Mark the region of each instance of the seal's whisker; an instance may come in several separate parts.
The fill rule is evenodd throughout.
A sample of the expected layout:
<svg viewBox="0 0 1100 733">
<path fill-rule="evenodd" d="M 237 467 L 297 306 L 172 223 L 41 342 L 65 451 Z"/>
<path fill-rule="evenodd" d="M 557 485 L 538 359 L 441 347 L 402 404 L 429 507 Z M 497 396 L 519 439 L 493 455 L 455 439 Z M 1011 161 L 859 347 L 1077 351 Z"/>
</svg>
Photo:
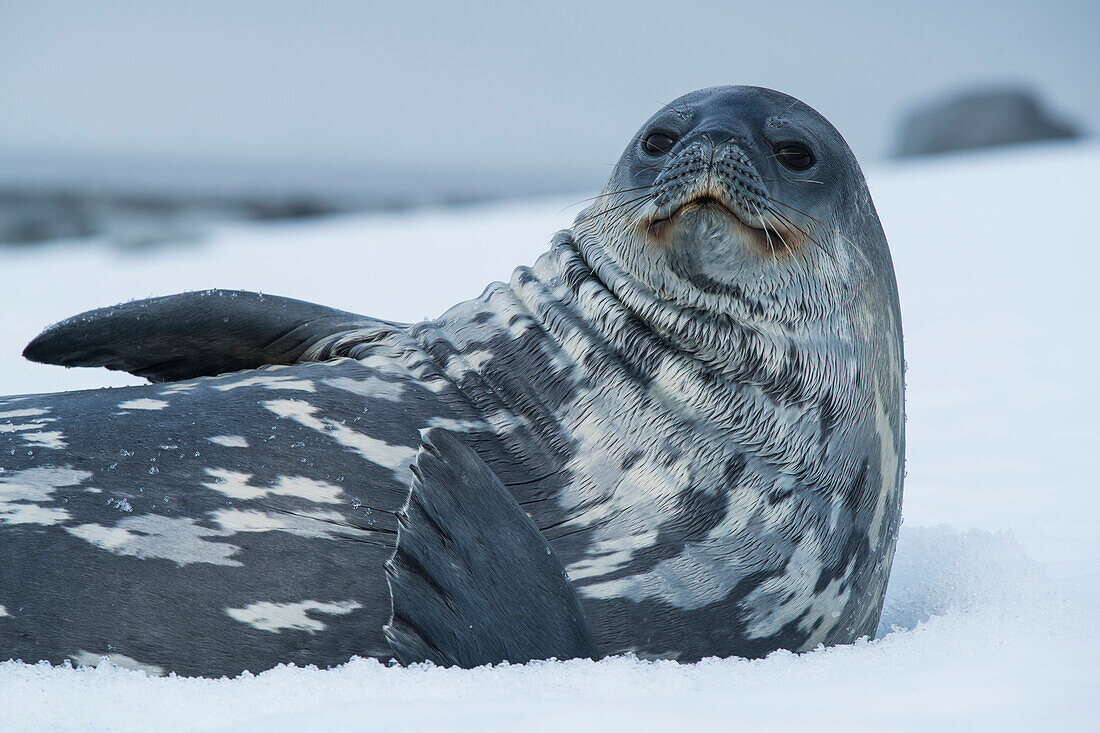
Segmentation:
<svg viewBox="0 0 1100 733">
<path fill-rule="evenodd" d="M 760 177 L 758 180 L 770 183 L 785 183 L 789 182 L 796 183 L 811 183 L 819 185 L 826 185 L 826 182 L 814 179 L 792 178 L 777 178 L 769 179 Z M 767 152 L 762 154 L 749 152 L 745 154 L 755 163 L 764 158 L 772 160 L 781 161 L 780 157 L 774 152 Z"/>
<path fill-rule="evenodd" d="M 769 226 L 755 202 L 750 202 L 757 211 L 758 218 L 762 224 L 765 234 L 768 239 L 769 248 L 772 248 L 772 243 L 769 234 Z M 794 253 L 789 244 L 782 235 L 778 228 L 773 225 L 770 228 L 783 243 L 786 252 L 793 255 Z M 806 269 L 798 257 L 792 256 L 786 259 L 795 262 L 797 267 L 805 273 Z M 778 261 L 778 257 L 776 255 L 774 249 L 772 249 L 773 260 Z M 767 206 L 763 208 L 771 213 Z"/>
<path fill-rule="evenodd" d="M 646 201 L 640 201 L 634 206 L 629 208 L 611 224 L 612 227 L 618 226 L 620 222 L 634 215 L 644 208 Z M 630 226 L 633 227 L 636 222 L 632 221 Z"/>
<path fill-rule="evenodd" d="M 744 153 L 754 165 L 762 160 L 779 160 L 778 156 L 772 151 L 763 152 L 752 150 L 743 150 Z"/>
<path fill-rule="evenodd" d="M 786 207 L 810 219 L 820 226 L 832 232 L 850 246 L 854 250 L 855 250 L 869 267 L 870 264 L 866 257 L 856 244 L 837 229 L 821 221 L 812 215 L 799 209 L 794 206 L 770 197 L 767 197 L 773 202 Z"/>
<path fill-rule="evenodd" d="M 791 109 L 799 103 L 799 100 L 796 99 L 782 112 L 777 116 L 777 118 L 785 116 Z"/>
<path fill-rule="evenodd" d="M 808 274 L 808 268 L 802 261 L 800 257 L 796 256 L 794 250 L 792 249 L 780 230 L 772 224 L 773 229 L 778 238 L 782 241 L 786 251 L 790 253 L 793 256 L 787 257 L 788 261 L 794 262 L 799 269 L 805 274 Z M 765 212 L 770 210 L 765 205 Z M 815 240 L 813 244 L 817 245 L 818 244 Z M 809 235 L 805 235 L 809 238 L 812 239 Z"/>
<path fill-rule="evenodd" d="M 813 179 L 798 179 L 792 178 L 776 179 L 758 178 L 758 181 L 772 183 L 784 183 L 788 182 L 801 183 L 811 183 L 819 185 L 826 185 L 826 182 Z M 779 160 L 779 156 L 774 152 L 769 152 L 762 155 L 749 151 L 744 151 L 747 157 L 755 163 L 765 157 L 774 160 Z"/>
<path fill-rule="evenodd" d="M 691 111 L 686 102 L 682 100 L 682 96 L 665 104 L 658 110 L 657 115 L 667 110 L 672 110 L 682 119 L 687 120 L 691 115 Z"/>
<path fill-rule="evenodd" d="M 617 216 L 611 222 L 600 222 L 606 225 L 603 230 L 606 231 L 617 227 L 620 222 L 624 220 L 633 213 L 633 208 L 629 209 L 626 209 Z"/>
<path fill-rule="evenodd" d="M 784 248 L 788 251 L 790 251 L 790 245 L 783 236 L 779 229 L 772 226 L 776 234 L 784 244 Z"/>
<path fill-rule="evenodd" d="M 735 140 L 740 138 L 740 136 L 736 134 L 731 134 L 717 147 L 721 147 L 726 145 Z"/>
<path fill-rule="evenodd" d="M 565 208 L 592 201 L 606 197 L 626 193 L 634 192 L 651 188 L 651 185 L 645 185 L 636 187 L 604 192 L 578 201 L 566 207 Z"/>
<path fill-rule="evenodd" d="M 651 198 L 648 195 L 635 198 L 618 206 L 601 213 L 611 213 L 616 210 L 619 210 L 619 214 L 612 219 L 601 222 L 607 229 L 612 229 L 618 227 L 620 223 L 635 213 L 639 210 L 644 208 Z"/>
<path fill-rule="evenodd" d="M 785 225 L 790 227 L 812 241 L 817 246 L 822 246 L 820 242 L 815 238 L 809 230 L 798 224 L 778 210 L 764 202 L 764 210 L 781 220 Z"/>
<path fill-rule="evenodd" d="M 622 208 L 650 198 L 650 196 L 647 192 L 646 194 L 629 200 L 603 210 L 597 212 L 590 217 L 592 219 L 612 213 Z"/>
<path fill-rule="evenodd" d="M 760 222 L 764 232 L 773 261 L 778 261 L 770 236 L 768 226 L 763 216 L 755 203 L 750 201 L 754 209 L 756 209 L 757 217 Z"/>
<path fill-rule="evenodd" d="M 657 170 L 661 169 L 661 166 L 645 165 L 639 165 L 627 163 L 618 162 L 614 163 L 608 163 L 604 165 L 614 168 L 629 168 L 633 170 Z"/>
<path fill-rule="evenodd" d="M 787 216 L 773 207 L 765 207 L 769 212 L 800 233 L 839 267 L 847 274 L 848 268 L 841 264 L 831 252 L 806 228 L 797 224 Z M 774 199 L 768 196 L 768 200 L 777 203 L 781 203 Z"/>
<path fill-rule="evenodd" d="M 607 229 L 613 229 L 618 227 L 621 222 L 627 219 L 635 213 L 636 207 L 630 207 L 621 212 L 614 220 L 607 224 Z M 635 206 L 642 206 L 639 204 Z"/>
</svg>

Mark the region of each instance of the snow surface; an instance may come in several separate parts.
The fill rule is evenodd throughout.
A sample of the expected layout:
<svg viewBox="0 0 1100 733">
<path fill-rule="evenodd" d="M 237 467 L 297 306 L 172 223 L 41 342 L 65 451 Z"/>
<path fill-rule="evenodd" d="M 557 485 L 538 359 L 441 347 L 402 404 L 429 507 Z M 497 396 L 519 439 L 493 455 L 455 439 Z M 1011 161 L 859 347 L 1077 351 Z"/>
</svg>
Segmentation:
<svg viewBox="0 0 1100 733">
<path fill-rule="evenodd" d="M 952 157 L 869 170 L 873 194 L 892 246 L 902 299 L 908 369 L 908 451 L 903 526 L 878 640 L 802 654 L 777 653 L 764 660 L 709 660 L 693 665 L 643 662 L 630 658 L 464 670 L 388 667 L 362 659 L 329 671 L 285 667 L 232 680 L 157 678 L 105 665 L 95 669 L 0 663 L 0 730 L 178 730 L 277 731 L 336 729 L 561 730 L 681 729 L 926 731 L 931 730 L 1100 730 L 1100 480 L 1094 468 L 1100 444 L 1100 399 L 1097 394 L 1100 241 L 1093 220 L 1100 195 L 1100 146 L 1064 144 Z M 349 217 L 306 224 L 223 227 L 204 247 L 122 252 L 75 240 L 37 249 L 1 251 L 0 392 L 17 393 L 138 383 L 100 370 L 67 371 L 22 363 L 17 352 L 41 327 L 82 310 L 133 298 L 208 287 L 247 288 L 296 297 L 389 318 L 413 320 L 436 314 L 536 256 L 580 207 L 546 199 L 447 211 Z"/>
</svg>

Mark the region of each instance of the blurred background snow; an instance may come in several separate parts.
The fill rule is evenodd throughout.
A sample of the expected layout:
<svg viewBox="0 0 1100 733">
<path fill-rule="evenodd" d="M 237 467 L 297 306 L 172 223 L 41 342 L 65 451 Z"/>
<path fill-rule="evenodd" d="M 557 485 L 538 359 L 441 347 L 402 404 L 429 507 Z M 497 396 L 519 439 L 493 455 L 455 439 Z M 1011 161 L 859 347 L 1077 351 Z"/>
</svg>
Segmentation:
<svg viewBox="0 0 1100 733">
<path fill-rule="evenodd" d="M 71 669 L 0 662 L 0 730 L 255 730 L 435 728 L 479 730 L 734 728 L 749 730 L 1099 730 L 1100 721 L 1100 530 L 1098 343 L 1100 240 L 1091 216 L 1100 197 L 1100 84 L 1100 4 L 1094 2 L 756 3 L 555 3 L 541 7 L 489 3 L 67 2 L 10 0 L 0 10 L 0 394 L 137 384 L 137 379 L 96 370 L 65 370 L 24 363 L 18 352 L 44 325 L 86 309 L 140 297 L 211 287 L 256 289 L 403 321 L 433 316 L 535 258 L 601 184 L 631 133 L 661 105 L 699 86 L 734 83 L 766 85 L 801 97 L 836 123 L 863 162 L 896 262 L 906 336 L 908 419 L 904 522 L 878 640 L 804 654 L 681 665 L 622 659 L 475 670 L 393 669 L 360 659 L 333 671 L 283 668 L 234 680 L 153 679 L 118 668 Z"/>
<path fill-rule="evenodd" d="M 895 155 L 1084 133 L 1100 129 L 1100 43 L 1100 2 L 926 0 L 922 3 L 689 1 L 685 2 L 559 0 L 552 3 L 233 0 L 179 3 L 159 0 L 4 0 L 0 13 L 0 243 L 107 234 L 115 244 L 134 246 L 199 239 L 211 220 L 292 218 L 368 209 L 390 209 L 599 188 L 630 134 L 660 106 L 693 88 L 741 82 L 775 88 L 801 98 L 833 121 L 865 164 Z"/>
</svg>

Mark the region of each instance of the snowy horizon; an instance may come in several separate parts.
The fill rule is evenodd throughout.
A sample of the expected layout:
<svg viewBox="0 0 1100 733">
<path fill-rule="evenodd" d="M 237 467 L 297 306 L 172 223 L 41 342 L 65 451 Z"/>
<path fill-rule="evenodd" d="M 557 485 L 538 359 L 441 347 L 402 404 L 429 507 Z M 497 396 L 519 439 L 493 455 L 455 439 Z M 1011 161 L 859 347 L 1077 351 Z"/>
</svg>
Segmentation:
<svg viewBox="0 0 1100 733">
<path fill-rule="evenodd" d="M 726 659 L 684 664 L 617 658 L 458 670 L 420 665 L 401 669 L 358 658 L 330 671 L 284 667 L 232 679 L 156 678 L 107 664 L 98 668 L 0 663 L 0 730 L 75 730 L 285 731 L 332 728 L 487 730 L 596 730 L 681 728 L 767 730 L 1090 730 L 1100 724 L 1100 482 L 1093 466 L 1100 439 L 1096 327 L 1100 298 L 1093 274 L 1100 264 L 1095 231 L 1087 217 L 1099 196 L 1100 144 L 1078 142 L 1038 145 L 868 167 L 868 182 L 892 249 L 901 297 L 907 366 L 907 469 L 902 529 L 877 639 L 800 654 L 777 652 L 762 660 Z M 82 311 L 136 298 L 214 287 L 258 290 L 409 322 L 432 316 L 533 260 L 579 210 L 581 195 L 433 210 L 343 216 L 310 222 L 222 225 L 200 245 L 129 251 L 82 240 L 60 241 L 34 249 L 1 249 L 0 393 L 11 394 L 138 384 L 141 380 L 100 370 L 66 370 L 25 363 L 18 352 L 42 327 Z"/>
</svg>

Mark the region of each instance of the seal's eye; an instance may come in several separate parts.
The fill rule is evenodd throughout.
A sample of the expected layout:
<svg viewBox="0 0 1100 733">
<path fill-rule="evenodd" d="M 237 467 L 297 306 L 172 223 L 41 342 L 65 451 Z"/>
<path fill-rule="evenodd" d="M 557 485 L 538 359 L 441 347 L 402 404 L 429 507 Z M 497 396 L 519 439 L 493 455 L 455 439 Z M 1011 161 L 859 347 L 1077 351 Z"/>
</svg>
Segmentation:
<svg viewBox="0 0 1100 733">
<path fill-rule="evenodd" d="M 661 156 L 669 152 L 676 142 L 676 138 L 671 134 L 663 132 L 656 132 L 649 135 L 644 142 L 644 148 L 647 153 L 654 156 Z"/>
<path fill-rule="evenodd" d="M 796 171 L 804 171 L 814 165 L 815 161 L 814 157 L 811 151 L 802 145 L 794 143 L 783 143 L 775 147 L 775 156 L 787 167 Z"/>
</svg>

